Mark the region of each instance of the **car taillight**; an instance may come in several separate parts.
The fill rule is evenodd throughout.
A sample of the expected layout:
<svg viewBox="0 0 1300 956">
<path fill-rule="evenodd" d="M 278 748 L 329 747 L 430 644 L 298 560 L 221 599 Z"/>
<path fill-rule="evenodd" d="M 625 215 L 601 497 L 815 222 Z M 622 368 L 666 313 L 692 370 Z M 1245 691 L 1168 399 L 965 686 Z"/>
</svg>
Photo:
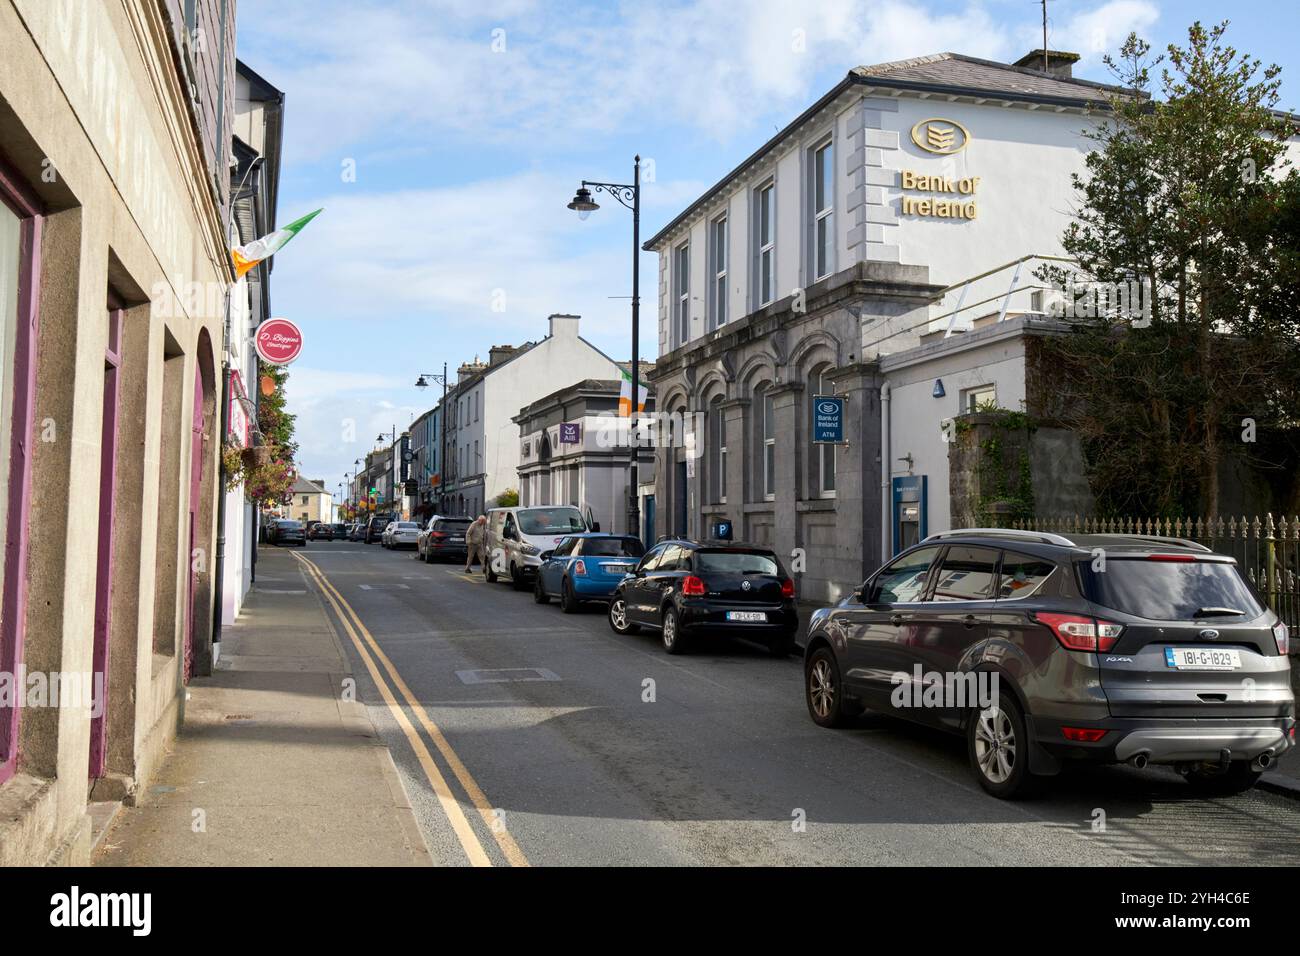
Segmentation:
<svg viewBox="0 0 1300 956">
<path fill-rule="evenodd" d="M 447 537 L 447 533 L 444 532 L 434 531 L 429 533 L 432 538 L 441 540 Z"/>
<path fill-rule="evenodd" d="M 702 579 L 694 575 L 690 575 L 684 579 L 682 586 L 682 594 L 685 596 L 704 596 L 706 592 L 705 584 Z"/>
<path fill-rule="evenodd" d="M 788 578 L 781 581 L 781 594 L 783 598 L 795 598 L 795 586 L 793 580 Z"/>
<path fill-rule="evenodd" d="M 1284 656 L 1288 654 L 1289 646 L 1289 629 L 1285 623 L 1279 621 L 1272 628 L 1274 637 L 1279 654 Z"/>
<path fill-rule="evenodd" d="M 1123 630 L 1123 626 L 1111 622 L 1084 616 L 1045 612 L 1035 612 L 1034 616 L 1037 621 L 1049 627 L 1062 645 L 1068 649 L 1084 651 L 1108 651 L 1113 648 Z"/>
<path fill-rule="evenodd" d="M 1066 727 L 1062 727 L 1062 732 L 1066 739 L 1079 742 L 1097 742 L 1109 732 L 1104 729 L 1088 728 Z"/>
<path fill-rule="evenodd" d="M 579 559 L 574 562 L 574 574 L 582 576 L 586 576 L 587 573 L 584 560 Z"/>
</svg>

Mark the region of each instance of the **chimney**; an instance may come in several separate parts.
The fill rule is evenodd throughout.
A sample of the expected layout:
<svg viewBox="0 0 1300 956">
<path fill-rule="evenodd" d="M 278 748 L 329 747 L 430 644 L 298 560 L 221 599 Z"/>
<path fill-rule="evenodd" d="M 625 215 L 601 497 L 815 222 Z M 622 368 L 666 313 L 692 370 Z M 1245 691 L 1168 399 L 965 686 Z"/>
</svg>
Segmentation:
<svg viewBox="0 0 1300 956">
<path fill-rule="evenodd" d="M 549 337 L 572 338 L 577 338 L 580 318 L 578 315 L 566 314 L 552 314 L 548 319 L 550 328 Z"/>
<path fill-rule="evenodd" d="M 467 378 L 489 367 L 478 361 L 477 355 L 473 363 L 464 363 L 457 369 L 457 380 L 458 384 L 462 382 Z"/>
<path fill-rule="evenodd" d="M 491 347 L 489 353 L 489 360 L 488 367 L 495 367 L 503 362 L 519 351 L 520 347 L 508 345 L 496 345 Z"/>
<path fill-rule="evenodd" d="M 1014 66 L 1030 69 L 1042 73 L 1061 79 L 1072 79 L 1072 67 L 1080 58 L 1080 54 L 1064 51 L 1043 50 L 1041 48 L 1030 52 L 1015 62 Z"/>
</svg>

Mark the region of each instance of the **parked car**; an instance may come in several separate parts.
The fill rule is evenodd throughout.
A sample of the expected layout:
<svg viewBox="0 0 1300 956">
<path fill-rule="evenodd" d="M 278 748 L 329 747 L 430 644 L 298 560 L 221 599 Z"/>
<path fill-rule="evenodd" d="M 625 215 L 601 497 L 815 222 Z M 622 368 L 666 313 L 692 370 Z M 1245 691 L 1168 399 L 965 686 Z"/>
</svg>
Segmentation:
<svg viewBox="0 0 1300 956">
<path fill-rule="evenodd" d="M 543 552 L 534 587 L 534 599 L 543 605 L 558 596 L 563 612 L 576 613 L 582 601 L 597 600 L 608 602 L 620 582 L 636 565 L 646 551 L 638 537 L 595 533 L 584 533 L 564 537 L 553 551 Z"/>
<path fill-rule="evenodd" d="M 333 523 L 331 526 L 333 538 L 335 540 L 342 540 L 347 537 L 348 529 L 348 525 L 345 523 Z"/>
<path fill-rule="evenodd" d="M 585 513 L 575 506 L 498 507 L 487 514 L 484 572 L 488 582 L 495 582 L 500 574 L 506 574 L 517 591 L 526 588 L 540 567 L 542 552 L 553 550 L 567 535 L 589 531 L 599 531 L 599 525 L 592 520 L 589 508 Z"/>
<path fill-rule="evenodd" d="M 305 547 L 307 542 L 306 530 L 300 521 L 288 519 L 277 519 L 272 521 L 268 527 L 268 542 L 277 546 L 292 545 Z"/>
<path fill-rule="evenodd" d="M 419 524 L 413 521 L 392 521 L 383 533 L 383 546 L 389 549 L 415 548 L 420 530 Z"/>
<path fill-rule="evenodd" d="M 430 518 L 418 536 L 416 546 L 416 558 L 429 563 L 442 558 L 464 559 L 466 555 L 466 532 L 471 522 L 469 517 L 451 517 L 435 515 Z"/>
<path fill-rule="evenodd" d="M 965 735 L 971 768 L 983 789 L 1002 799 L 1024 795 L 1068 761 L 1172 765 L 1199 791 L 1223 794 L 1248 790 L 1275 759 L 1294 745 L 1295 705 L 1289 677 L 1287 628 L 1255 593 L 1231 559 L 1187 540 L 1133 535 L 1073 535 L 970 529 L 931 536 L 893 559 L 839 605 L 814 612 L 805 653 L 805 694 L 810 715 L 819 726 L 837 727 L 867 708 Z M 920 685 L 945 684 L 930 706 Z M 971 689 L 997 690 L 971 701 Z"/>
<path fill-rule="evenodd" d="M 358 522 L 352 524 L 349 528 L 347 538 L 350 542 L 360 541 L 364 540 L 364 536 L 366 527 L 364 523 Z"/>
<path fill-rule="evenodd" d="M 380 541 L 383 532 L 394 519 L 392 514 L 375 514 L 367 520 L 362 538 L 365 544 L 370 544 Z"/>
<path fill-rule="evenodd" d="M 619 634 L 633 633 L 645 626 L 659 631 L 664 649 L 671 654 L 684 653 L 697 637 L 732 635 L 764 643 L 774 656 L 788 656 L 795 648 L 794 639 L 798 626 L 794 584 L 774 552 L 764 547 L 723 541 L 701 542 L 680 539 L 661 542 L 651 549 L 614 590 L 607 615 L 611 628 Z"/>
<path fill-rule="evenodd" d="M 307 536 L 309 540 L 333 540 L 333 526 L 323 522 L 317 521 L 310 523 L 307 527 Z"/>
</svg>

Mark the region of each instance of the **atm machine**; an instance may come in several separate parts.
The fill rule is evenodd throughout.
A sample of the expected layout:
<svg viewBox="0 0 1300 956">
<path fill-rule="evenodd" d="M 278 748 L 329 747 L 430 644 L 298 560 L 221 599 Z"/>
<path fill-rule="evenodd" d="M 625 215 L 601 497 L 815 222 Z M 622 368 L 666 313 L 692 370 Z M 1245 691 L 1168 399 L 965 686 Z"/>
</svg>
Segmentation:
<svg viewBox="0 0 1300 956">
<path fill-rule="evenodd" d="M 927 475 L 909 475 L 892 478 L 892 501 L 891 516 L 892 538 L 892 555 L 896 555 L 924 539 L 927 535 Z"/>
</svg>

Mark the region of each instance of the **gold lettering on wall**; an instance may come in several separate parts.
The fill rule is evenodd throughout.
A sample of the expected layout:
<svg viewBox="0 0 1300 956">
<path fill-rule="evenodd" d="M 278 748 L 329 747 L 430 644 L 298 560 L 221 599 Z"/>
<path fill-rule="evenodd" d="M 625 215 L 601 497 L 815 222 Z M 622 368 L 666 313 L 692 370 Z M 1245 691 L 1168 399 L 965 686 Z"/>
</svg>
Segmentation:
<svg viewBox="0 0 1300 956">
<path fill-rule="evenodd" d="M 902 199 L 902 214 L 929 217 L 974 220 L 978 212 L 977 204 L 973 199 L 965 201 L 933 196 L 920 197 L 904 195 Z M 900 186 L 903 190 L 964 196 L 974 196 L 982 177 L 964 177 L 960 178 L 923 174 L 908 170 L 902 170 Z"/>
</svg>

